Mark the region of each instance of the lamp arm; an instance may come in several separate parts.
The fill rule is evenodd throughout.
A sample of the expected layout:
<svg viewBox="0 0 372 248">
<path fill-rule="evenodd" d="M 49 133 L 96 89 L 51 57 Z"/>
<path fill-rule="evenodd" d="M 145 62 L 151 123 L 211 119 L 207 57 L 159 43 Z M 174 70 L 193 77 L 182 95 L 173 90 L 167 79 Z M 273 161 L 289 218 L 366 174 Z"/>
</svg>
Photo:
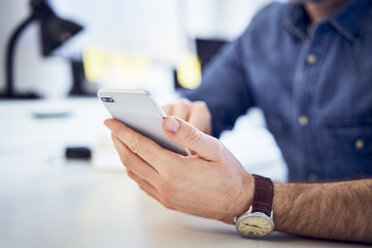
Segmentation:
<svg viewBox="0 0 372 248">
<path fill-rule="evenodd" d="M 13 33 L 7 44 L 6 57 L 6 80 L 5 84 L 6 84 L 5 94 L 9 97 L 13 96 L 14 94 L 14 75 L 13 66 L 14 68 L 15 47 L 19 37 L 22 32 L 30 23 L 36 19 L 34 15 L 30 15 L 27 19 L 22 22 Z"/>
</svg>

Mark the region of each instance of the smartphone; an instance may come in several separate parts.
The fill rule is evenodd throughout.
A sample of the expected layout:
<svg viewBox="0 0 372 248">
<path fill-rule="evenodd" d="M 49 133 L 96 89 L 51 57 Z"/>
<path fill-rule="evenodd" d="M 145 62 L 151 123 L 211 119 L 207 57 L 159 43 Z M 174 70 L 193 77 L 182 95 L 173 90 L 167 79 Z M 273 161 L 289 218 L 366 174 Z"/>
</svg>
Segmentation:
<svg viewBox="0 0 372 248">
<path fill-rule="evenodd" d="M 183 155 L 190 155 L 190 152 L 185 148 L 177 144 L 173 141 L 163 132 L 162 125 L 163 119 L 167 116 L 154 99 L 150 92 L 146 90 L 108 89 L 100 89 L 97 93 L 99 99 L 104 105 L 114 119 L 117 119 L 132 129 L 151 139 L 164 148 Z"/>
</svg>

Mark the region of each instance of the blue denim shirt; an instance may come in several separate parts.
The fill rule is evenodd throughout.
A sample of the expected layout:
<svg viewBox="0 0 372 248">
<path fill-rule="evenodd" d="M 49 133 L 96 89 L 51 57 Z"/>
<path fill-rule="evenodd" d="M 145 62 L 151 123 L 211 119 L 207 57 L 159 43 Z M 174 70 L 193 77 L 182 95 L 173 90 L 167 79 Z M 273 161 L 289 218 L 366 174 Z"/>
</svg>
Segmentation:
<svg viewBox="0 0 372 248">
<path fill-rule="evenodd" d="M 199 88 L 184 95 L 191 100 L 202 100 L 206 102 L 212 114 L 213 135 L 218 137 L 223 130 L 232 129 L 237 118 L 246 113 L 250 107 L 255 106 L 262 109 L 267 122 L 267 126 L 274 136 L 287 164 L 290 181 L 306 181 L 310 175 L 316 175 L 319 180 L 334 180 L 367 177 L 372 176 L 372 0 L 351 0 L 333 15 L 316 23 L 309 29 L 310 20 L 303 6 L 291 3 L 274 3 L 266 7 L 255 16 L 246 30 L 238 39 L 226 46 L 220 54 L 215 57 L 203 74 L 203 82 Z"/>
</svg>

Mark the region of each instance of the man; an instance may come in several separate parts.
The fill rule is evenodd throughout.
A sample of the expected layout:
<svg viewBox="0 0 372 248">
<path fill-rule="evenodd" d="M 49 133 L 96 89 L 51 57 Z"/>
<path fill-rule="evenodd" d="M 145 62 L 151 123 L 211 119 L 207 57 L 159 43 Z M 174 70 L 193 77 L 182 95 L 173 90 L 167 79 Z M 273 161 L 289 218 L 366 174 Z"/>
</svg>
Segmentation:
<svg viewBox="0 0 372 248">
<path fill-rule="evenodd" d="M 365 242 L 372 242 L 372 179 L 360 179 L 372 176 L 372 58 L 372 1 L 368 0 L 298 0 L 297 3 L 274 3 L 262 10 L 253 20 L 245 32 L 216 58 L 205 73 L 202 85 L 196 90 L 185 95 L 193 102 L 184 101 L 164 107 L 167 113 L 176 117 L 167 117 L 163 124 L 164 132 L 177 143 L 193 151 L 194 156 L 184 157 L 166 150 L 115 120 L 106 120 L 105 124 L 111 129 L 113 141 L 128 174 L 147 193 L 168 208 L 233 224 L 237 221 L 238 230 L 246 236 L 265 236 L 264 229 L 273 223 L 266 220 L 273 217 L 276 230 L 293 234 L 321 238 Z M 276 139 L 289 168 L 289 180 L 297 183 L 274 183 L 273 188 L 270 180 L 248 174 L 234 157 L 219 141 L 208 134 L 218 137 L 222 131 L 233 127 L 235 120 L 253 106 L 260 107 L 264 112 L 268 127 Z M 249 224 L 253 213 L 263 224 Z M 317 179 L 317 183 L 304 182 Z M 239 230 L 241 223 L 247 226 Z M 244 228 L 252 230 L 244 234 Z"/>
</svg>

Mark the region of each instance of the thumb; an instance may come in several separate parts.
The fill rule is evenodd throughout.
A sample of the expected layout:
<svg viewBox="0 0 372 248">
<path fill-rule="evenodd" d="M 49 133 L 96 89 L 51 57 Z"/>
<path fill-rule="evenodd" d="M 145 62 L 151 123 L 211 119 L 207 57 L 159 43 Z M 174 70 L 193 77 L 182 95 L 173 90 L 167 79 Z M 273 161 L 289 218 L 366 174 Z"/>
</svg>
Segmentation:
<svg viewBox="0 0 372 248">
<path fill-rule="evenodd" d="M 163 119 L 163 129 L 166 135 L 172 140 L 176 143 L 191 150 L 200 156 L 208 160 L 216 160 L 216 154 L 220 149 L 220 144 L 218 140 L 202 132 L 189 123 L 175 117 L 169 116 Z"/>
</svg>

